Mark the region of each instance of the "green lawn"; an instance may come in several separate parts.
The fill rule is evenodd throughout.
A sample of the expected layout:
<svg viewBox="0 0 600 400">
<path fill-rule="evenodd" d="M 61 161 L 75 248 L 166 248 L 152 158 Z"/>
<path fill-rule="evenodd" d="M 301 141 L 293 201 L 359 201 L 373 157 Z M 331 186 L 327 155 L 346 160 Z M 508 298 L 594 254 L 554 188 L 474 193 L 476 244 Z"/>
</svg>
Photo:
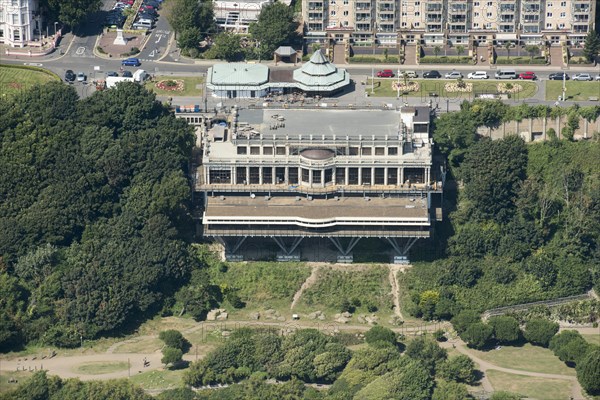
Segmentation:
<svg viewBox="0 0 600 400">
<path fill-rule="evenodd" d="M 18 371 L 20 372 L 12 371 L 0 371 L 0 394 L 14 389 L 32 375 L 32 372 L 26 371 Z M 9 380 L 12 378 L 18 381 L 17 383 L 9 383 Z"/>
<path fill-rule="evenodd" d="M 387 318 L 383 315 L 390 315 L 392 303 L 391 289 L 388 277 L 389 271 L 387 267 L 379 265 L 370 265 L 365 268 L 358 268 L 348 271 L 342 271 L 326 268 L 321 269 L 316 283 L 304 292 L 298 305 L 299 310 L 308 312 L 318 310 L 331 313 L 339 313 L 342 300 L 353 302 L 357 300 L 361 303 L 355 312 L 359 313 L 368 313 L 367 304 L 375 305 L 378 309 L 376 314 L 380 317 L 380 323 L 387 324 Z M 353 318 L 353 323 L 357 322 Z"/>
<path fill-rule="evenodd" d="M 590 343 L 600 346 L 600 334 L 583 334 L 582 336 Z"/>
<path fill-rule="evenodd" d="M 566 81 L 566 95 L 569 100 L 580 101 L 585 101 L 589 100 L 589 97 L 595 97 L 600 98 L 600 81 Z M 556 101 L 559 96 L 562 96 L 562 91 L 563 81 L 546 81 L 546 100 L 551 101 Z"/>
<path fill-rule="evenodd" d="M 497 391 L 507 391 L 521 394 L 528 398 L 550 400 L 561 400 L 570 398 L 572 382 L 565 380 L 542 378 L 511 374 L 494 370 L 488 370 L 487 375 L 493 387 Z"/>
<path fill-rule="evenodd" d="M 499 350 L 482 351 L 472 350 L 473 354 L 482 359 L 500 367 L 510 368 L 519 370 L 562 375 L 575 376 L 575 370 L 568 367 L 562 362 L 548 349 L 532 345 L 528 343 L 521 347 L 504 346 Z"/>
<path fill-rule="evenodd" d="M 114 372 L 121 371 L 128 369 L 128 362 L 89 362 L 77 366 L 73 368 L 74 372 L 89 375 L 100 375 Z"/>
<path fill-rule="evenodd" d="M 473 84 L 473 90 L 471 93 L 451 92 L 446 92 L 445 88 L 445 84 L 449 82 L 456 82 L 456 80 L 420 79 L 412 79 L 411 82 L 418 82 L 420 86 L 419 92 L 408 92 L 408 97 L 417 97 L 428 98 L 430 93 L 434 93 L 441 98 L 462 98 L 468 100 L 472 100 L 476 94 L 480 94 L 497 93 L 496 85 L 500 82 L 506 83 L 506 81 L 490 80 L 481 81 L 465 79 L 464 82 Z M 373 97 L 397 97 L 397 91 L 392 89 L 392 82 L 397 80 L 393 78 L 387 79 L 375 79 L 374 90 Z M 527 82 L 519 81 L 509 83 L 516 84 L 520 84 L 524 89 L 512 97 L 522 99 L 533 97 L 538 91 L 538 84 L 534 82 Z M 370 94 L 371 92 L 371 79 L 369 78 L 366 83 L 365 91 Z"/>
<path fill-rule="evenodd" d="M 185 370 L 183 368 L 178 370 L 156 370 L 147 372 L 132 374 L 130 379 L 134 384 L 139 385 L 145 390 L 160 389 L 173 389 L 182 386 L 182 377 Z"/>
<path fill-rule="evenodd" d="M 0 96 L 12 96 L 37 84 L 43 84 L 52 81 L 60 80 L 57 76 L 49 72 L 47 73 L 35 69 L 24 67 L 17 67 L 2 65 L 0 65 Z"/>
<path fill-rule="evenodd" d="M 158 95 L 175 97 L 180 96 L 201 96 L 203 92 L 202 88 L 204 81 L 204 77 L 190 77 L 168 76 L 155 76 L 152 82 L 145 82 L 145 87 Z M 184 89 L 181 91 L 169 91 L 160 89 L 155 86 L 155 84 L 163 80 L 180 80 L 184 81 Z"/>
</svg>

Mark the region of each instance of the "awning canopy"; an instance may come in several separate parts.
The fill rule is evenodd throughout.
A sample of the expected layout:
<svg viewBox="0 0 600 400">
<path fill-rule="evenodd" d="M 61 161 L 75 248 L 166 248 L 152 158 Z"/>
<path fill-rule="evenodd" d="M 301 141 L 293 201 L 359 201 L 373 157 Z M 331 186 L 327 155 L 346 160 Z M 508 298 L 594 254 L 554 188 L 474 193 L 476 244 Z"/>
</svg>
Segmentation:
<svg viewBox="0 0 600 400">
<path fill-rule="evenodd" d="M 495 35 L 497 40 L 516 40 L 517 38 L 517 34 L 515 33 L 499 33 Z"/>
</svg>

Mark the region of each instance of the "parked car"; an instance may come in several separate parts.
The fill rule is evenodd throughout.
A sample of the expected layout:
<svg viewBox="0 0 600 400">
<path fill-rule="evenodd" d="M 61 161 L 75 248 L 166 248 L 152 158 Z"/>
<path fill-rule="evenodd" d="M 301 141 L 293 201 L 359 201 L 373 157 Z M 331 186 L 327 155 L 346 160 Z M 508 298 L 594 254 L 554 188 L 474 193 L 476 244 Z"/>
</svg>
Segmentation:
<svg viewBox="0 0 600 400">
<path fill-rule="evenodd" d="M 445 78 L 448 79 L 458 79 L 463 77 L 462 73 L 457 71 L 452 71 L 450 72 L 445 74 Z"/>
<path fill-rule="evenodd" d="M 402 72 L 403 75 L 406 75 L 407 78 L 411 78 L 413 79 L 418 77 L 418 75 L 415 71 L 411 70 L 406 71 Z"/>
<path fill-rule="evenodd" d="M 395 76 L 392 70 L 380 70 L 382 71 L 378 71 L 376 75 L 378 77 L 393 77 Z"/>
<path fill-rule="evenodd" d="M 600 81 L 600 74 L 596 76 L 595 79 L 596 81 Z"/>
<path fill-rule="evenodd" d="M 428 71 L 423 73 L 423 78 L 441 78 L 442 76 L 438 71 L 432 70 L 434 71 Z"/>
<path fill-rule="evenodd" d="M 128 70 L 124 71 L 123 70 L 122 76 L 125 77 L 129 77 L 129 78 L 133 77 L 133 75 L 131 71 L 126 71 Z"/>
<path fill-rule="evenodd" d="M 106 76 L 109 77 L 118 77 L 118 73 L 114 71 L 108 71 L 107 73 L 106 71 Z"/>
<path fill-rule="evenodd" d="M 537 77 L 534 72 L 528 71 L 520 74 L 519 75 L 519 79 L 528 80 L 536 80 L 537 78 Z"/>
<path fill-rule="evenodd" d="M 570 79 L 569 75 L 563 72 L 558 72 L 554 73 L 551 73 L 549 76 L 549 80 L 568 80 Z"/>
<path fill-rule="evenodd" d="M 518 77 L 517 73 L 513 70 L 499 70 L 499 71 L 494 74 L 496 75 L 494 75 L 496 79 L 517 79 Z"/>
<path fill-rule="evenodd" d="M 591 81 L 593 80 L 592 76 L 588 73 L 578 73 L 580 74 L 576 74 L 573 76 L 573 80 L 580 81 Z"/>
<path fill-rule="evenodd" d="M 134 66 L 136 67 L 141 65 L 141 63 L 139 59 L 137 58 L 128 58 L 124 60 L 122 60 L 122 65 L 125 66 Z"/>
<path fill-rule="evenodd" d="M 78 74 L 77 72 L 77 81 L 80 82 L 85 82 L 87 78 L 85 74 L 83 72 L 79 72 Z"/>
<path fill-rule="evenodd" d="M 474 71 L 476 72 L 469 73 L 467 77 L 470 79 L 488 79 L 488 77 L 487 72 L 483 71 Z"/>
<path fill-rule="evenodd" d="M 76 78 L 76 77 L 75 73 L 71 70 L 66 70 L 65 73 L 65 81 L 69 82 L 73 82 Z"/>
</svg>

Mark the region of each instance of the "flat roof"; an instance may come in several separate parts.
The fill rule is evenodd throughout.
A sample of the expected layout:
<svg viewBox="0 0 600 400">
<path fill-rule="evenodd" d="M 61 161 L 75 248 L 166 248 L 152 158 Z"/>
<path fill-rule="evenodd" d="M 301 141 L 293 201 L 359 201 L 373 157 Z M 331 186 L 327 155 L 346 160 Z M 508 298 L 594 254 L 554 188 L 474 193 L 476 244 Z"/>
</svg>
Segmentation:
<svg viewBox="0 0 600 400">
<path fill-rule="evenodd" d="M 338 197 L 338 201 L 333 198 L 309 200 L 305 197 L 301 196 L 296 197 L 290 196 L 272 197 L 267 201 L 264 196 L 257 196 L 253 199 L 249 196 L 240 196 L 208 197 L 205 214 L 208 218 L 215 217 L 241 218 L 248 217 L 258 218 L 263 217 L 280 218 L 298 218 L 320 220 L 339 218 L 356 219 L 364 218 L 369 219 L 373 218 L 399 221 L 403 219 L 420 220 L 419 223 L 428 223 L 428 211 L 426 199 L 414 198 L 389 198 L 372 197 L 368 201 L 361 197 Z"/>
<path fill-rule="evenodd" d="M 267 137 L 273 134 L 282 137 L 288 136 L 292 139 L 296 139 L 301 135 L 306 138 L 324 135 L 329 138 L 336 134 L 336 139 L 341 140 L 347 136 L 356 139 L 361 135 L 366 139 L 370 139 L 373 135 L 378 138 L 383 138 L 387 135 L 390 139 L 399 137 L 400 112 L 393 110 L 346 110 L 322 108 L 318 109 L 239 109 L 238 123 L 246 123 L 254 129 Z M 270 129 L 275 124 L 279 125 L 276 130 Z"/>
<path fill-rule="evenodd" d="M 267 66 L 260 64 L 234 63 L 218 63 L 209 68 L 207 74 L 208 83 L 214 85 L 233 85 L 237 86 L 244 85 L 260 85 L 268 82 L 269 70 Z"/>
</svg>

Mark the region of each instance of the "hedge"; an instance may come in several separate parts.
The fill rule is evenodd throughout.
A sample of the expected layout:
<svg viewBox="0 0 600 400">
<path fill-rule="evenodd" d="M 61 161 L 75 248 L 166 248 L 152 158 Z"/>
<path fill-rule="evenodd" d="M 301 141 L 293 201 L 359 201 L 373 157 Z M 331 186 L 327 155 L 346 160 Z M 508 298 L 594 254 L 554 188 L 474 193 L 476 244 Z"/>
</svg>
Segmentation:
<svg viewBox="0 0 600 400">
<path fill-rule="evenodd" d="M 506 56 L 497 56 L 495 63 L 498 65 L 516 65 L 520 64 L 531 65 L 535 64 L 536 65 L 545 65 L 547 62 L 544 57 L 535 57 L 532 59 L 529 57 L 511 57 L 510 59 Z"/>
<path fill-rule="evenodd" d="M 382 58 L 372 57 L 354 56 L 349 59 L 350 63 L 367 63 L 390 64 L 397 64 L 398 62 L 398 57 L 388 56 L 387 60 Z"/>
<path fill-rule="evenodd" d="M 438 57 L 432 56 L 423 56 L 419 59 L 421 64 L 468 64 L 472 62 L 472 58 L 467 56 L 461 57 L 452 57 L 442 56 Z"/>
</svg>

